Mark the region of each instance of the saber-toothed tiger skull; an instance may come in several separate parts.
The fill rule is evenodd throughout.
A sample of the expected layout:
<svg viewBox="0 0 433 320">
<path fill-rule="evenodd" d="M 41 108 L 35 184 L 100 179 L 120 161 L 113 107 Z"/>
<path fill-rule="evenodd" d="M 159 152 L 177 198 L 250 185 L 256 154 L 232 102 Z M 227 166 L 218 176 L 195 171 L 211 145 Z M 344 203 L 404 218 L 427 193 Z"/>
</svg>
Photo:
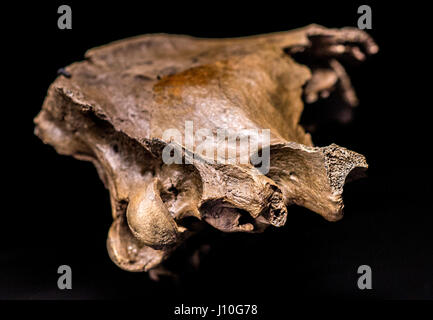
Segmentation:
<svg viewBox="0 0 433 320">
<path fill-rule="evenodd" d="M 286 224 L 288 207 L 292 204 L 303 206 L 331 221 L 341 219 L 343 211 L 342 190 L 349 174 L 367 168 L 365 157 L 334 144 L 326 147 L 314 147 L 310 136 L 299 123 L 303 107 L 303 97 L 309 103 L 328 96 L 335 89 L 348 104 L 355 105 L 357 100 L 348 77 L 338 59 L 344 55 L 360 60 L 379 49 L 366 33 L 353 28 L 328 29 L 314 24 L 294 31 L 232 39 L 200 39 L 187 36 L 159 34 L 142 36 L 117 42 L 87 51 L 85 61 L 75 63 L 65 68 L 70 77 L 59 76 L 50 87 L 41 112 L 35 119 L 37 135 L 46 143 L 53 145 L 59 153 L 93 162 L 110 195 L 114 221 L 108 235 L 108 251 L 113 261 L 123 269 L 131 271 L 147 271 L 156 267 L 193 233 L 184 222 L 186 218 L 209 224 L 224 232 L 259 232 L 271 225 L 278 227 Z M 266 130 L 269 140 L 260 140 L 259 149 L 247 151 L 246 161 L 239 161 L 239 129 L 257 133 Z M 171 131 L 188 132 L 190 123 L 197 130 L 207 129 L 200 136 L 213 139 L 174 140 Z M 221 148 L 233 155 L 228 161 L 219 161 L 221 155 L 209 152 Z M 295 57 L 300 53 L 315 63 L 297 63 Z M 164 161 L 164 154 L 170 156 L 177 154 L 179 162 Z M 213 138 L 222 130 L 230 133 L 223 139 Z"/>
</svg>

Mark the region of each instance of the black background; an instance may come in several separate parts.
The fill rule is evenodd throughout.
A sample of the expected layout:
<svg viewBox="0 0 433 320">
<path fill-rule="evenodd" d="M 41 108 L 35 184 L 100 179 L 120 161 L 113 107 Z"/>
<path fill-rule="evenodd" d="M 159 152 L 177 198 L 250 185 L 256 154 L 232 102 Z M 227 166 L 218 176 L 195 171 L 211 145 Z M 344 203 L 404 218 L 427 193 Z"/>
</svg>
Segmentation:
<svg viewBox="0 0 433 320">
<path fill-rule="evenodd" d="M 2 115 L 3 201 L 0 224 L 0 299 L 141 299 L 144 306 L 167 300 L 175 302 L 256 303 L 276 304 L 291 299 L 433 299 L 433 232 L 430 122 L 431 92 L 427 89 L 429 61 L 427 26 L 429 17 L 423 17 L 424 8 L 411 4 L 389 6 L 372 2 L 318 3 L 303 1 L 244 3 L 203 2 L 194 4 L 161 2 L 87 2 L 66 1 L 72 8 L 72 30 L 58 30 L 57 25 L 59 2 L 2 6 Z M 380 46 L 380 52 L 363 63 L 347 67 L 361 103 L 351 125 L 326 124 L 312 137 L 316 145 L 323 146 L 333 142 L 366 155 L 369 165 L 368 178 L 345 186 L 345 217 L 337 223 L 327 222 L 319 216 L 303 208 L 290 208 L 290 217 L 285 227 L 269 229 L 262 235 L 236 234 L 222 236 L 211 234 L 211 239 L 219 237 L 197 271 L 187 268 L 181 260 L 176 261 L 183 272 L 180 280 L 176 282 L 166 279 L 154 284 L 145 273 L 128 273 L 115 266 L 108 257 L 105 242 L 111 218 L 108 195 L 92 164 L 59 155 L 33 135 L 33 119 L 40 109 L 49 85 L 56 77 L 56 69 L 82 59 L 87 49 L 126 37 L 147 33 L 163 32 L 212 37 L 242 36 L 291 29 L 313 23 L 330 27 L 357 26 L 357 7 L 369 3 L 373 13 L 373 29 L 369 31 Z M 73 289 L 62 291 L 57 288 L 57 267 L 63 264 L 71 265 L 73 272 Z M 360 291 L 357 286 L 357 267 L 364 264 L 371 266 L 373 273 L 373 289 Z"/>
</svg>

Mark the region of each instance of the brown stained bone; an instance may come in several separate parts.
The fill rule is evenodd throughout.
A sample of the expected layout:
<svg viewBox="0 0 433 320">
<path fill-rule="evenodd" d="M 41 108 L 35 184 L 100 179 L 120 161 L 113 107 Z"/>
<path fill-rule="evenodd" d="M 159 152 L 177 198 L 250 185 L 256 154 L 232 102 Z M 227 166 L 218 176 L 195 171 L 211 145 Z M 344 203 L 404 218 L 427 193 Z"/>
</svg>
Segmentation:
<svg viewBox="0 0 433 320">
<path fill-rule="evenodd" d="M 302 94 L 313 102 L 319 96 L 326 98 L 330 91 L 340 83 L 340 93 L 353 104 L 357 102 L 348 77 L 338 59 L 344 55 L 360 60 L 379 49 L 368 35 L 357 29 L 327 29 L 316 24 L 292 31 L 244 38 L 224 39 L 199 39 L 187 36 L 159 34 L 141 36 L 116 42 L 87 51 L 85 61 L 74 63 L 65 69 L 71 77 L 58 77 L 50 87 L 41 111 L 35 120 L 36 134 L 62 154 L 93 162 L 110 195 L 114 222 L 109 232 L 107 246 L 111 259 L 123 269 L 131 271 L 147 271 L 158 266 L 186 239 L 200 229 L 188 226 L 185 219 L 194 219 L 198 225 L 206 223 L 224 232 L 262 232 L 268 225 L 281 226 L 289 219 L 287 209 L 291 204 L 304 206 L 332 221 L 340 219 L 343 213 L 342 190 L 347 177 L 356 168 L 367 168 L 364 156 L 333 144 L 327 147 L 314 147 L 310 136 L 299 123 L 303 107 Z M 262 149 L 270 148 L 270 172 L 265 176 L 251 164 L 231 163 L 225 164 L 200 161 L 189 164 L 164 164 L 161 155 L 164 148 L 170 141 L 163 140 L 163 131 L 173 128 L 184 131 L 186 121 L 192 121 L 195 128 L 270 129 L 271 143 Z M 291 56 L 300 52 L 304 52 L 327 65 L 325 69 L 299 64 Z M 176 146 L 184 160 L 194 157 L 196 145 L 181 144 Z"/>
</svg>

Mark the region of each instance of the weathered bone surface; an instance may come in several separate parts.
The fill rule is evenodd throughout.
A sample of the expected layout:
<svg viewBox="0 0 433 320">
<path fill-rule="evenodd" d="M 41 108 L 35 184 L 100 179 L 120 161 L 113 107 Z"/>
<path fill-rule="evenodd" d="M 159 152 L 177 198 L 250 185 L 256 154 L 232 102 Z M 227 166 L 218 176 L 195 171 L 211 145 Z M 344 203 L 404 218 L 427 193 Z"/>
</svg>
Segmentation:
<svg viewBox="0 0 433 320">
<path fill-rule="evenodd" d="M 338 89 L 349 104 L 356 105 L 357 100 L 349 79 L 338 59 L 344 55 L 361 61 L 365 55 L 377 52 L 378 48 L 368 35 L 357 29 L 327 29 L 316 24 L 292 31 L 244 38 L 224 39 L 199 39 L 187 36 L 156 34 L 127 39 L 87 51 L 85 61 L 74 63 L 65 69 L 72 77 L 59 76 L 50 87 L 41 112 L 36 118 L 36 134 L 62 154 L 93 162 L 111 197 L 113 224 L 109 232 L 107 244 L 110 257 L 121 268 L 131 271 L 147 271 L 158 266 L 188 237 L 196 231 L 189 228 L 184 219 L 195 219 L 200 223 L 207 223 L 224 232 L 260 232 L 270 225 L 283 226 L 288 218 L 287 208 L 292 204 L 304 206 L 332 221 L 340 219 L 343 213 L 342 190 L 347 177 L 356 168 L 367 168 L 365 157 L 334 144 L 326 147 L 314 147 L 310 136 L 299 124 L 304 98 L 309 103 L 328 96 L 333 89 Z M 270 129 L 271 137 L 269 148 L 270 156 L 270 170 L 265 176 L 253 165 L 236 162 L 228 164 L 195 161 L 191 164 L 164 164 L 161 154 L 168 141 L 163 140 L 163 131 L 173 128 L 184 131 L 186 121 L 192 121 L 195 128 L 260 129 Z M 176 147 L 185 160 L 194 156 L 197 141 L 191 146 L 182 143 Z M 293 57 L 301 52 L 321 63 L 310 66 L 297 63 Z"/>
</svg>

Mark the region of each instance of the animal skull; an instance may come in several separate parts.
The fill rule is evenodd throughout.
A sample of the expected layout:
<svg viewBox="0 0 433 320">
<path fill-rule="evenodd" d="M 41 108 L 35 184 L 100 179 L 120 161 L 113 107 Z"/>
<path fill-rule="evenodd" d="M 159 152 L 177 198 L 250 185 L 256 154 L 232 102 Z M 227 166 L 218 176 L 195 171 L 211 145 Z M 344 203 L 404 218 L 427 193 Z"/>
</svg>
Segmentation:
<svg viewBox="0 0 433 320">
<path fill-rule="evenodd" d="M 93 162 L 110 195 L 114 222 L 109 231 L 107 244 L 110 257 L 121 268 L 131 271 L 147 271 L 158 266 L 187 238 L 194 233 L 185 223 L 186 218 L 209 224 L 224 232 L 260 232 L 270 225 L 278 227 L 286 224 L 288 207 L 292 204 L 303 206 L 331 221 L 340 219 L 343 213 L 342 190 L 349 174 L 368 167 L 362 155 L 333 144 L 326 147 L 314 147 L 310 136 L 299 123 L 303 107 L 303 95 L 309 104 L 337 89 L 349 104 L 355 105 L 357 101 L 348 76 L 337 59 L 344 54 L 362 61 L 365 54 L 377 53 L 378 47 L 367 34 L 357 29 L 327 29 L 316 24 L 292 31 L 235 39 L 200 39 L 187 36 L 159 34 L 142 36 L 117 42 L 87 51 L 85 61 L 74 63 L 66 68 L 71 77 L 58 77 L 50 87 L 41 112 L 35 119 L 36 133 L 44 142 L 53 145 L 60 154 L 71 155 L 78 159 Z M 166 130 L 173 128 L 183 131 L 189 120 L 198 128 L 209 128 L 212 134 L 218 129 L 269 129 L 271 141 L 260 150 L 270 154 L 269 170 L 264 175 L 251 160 L 258 153 L 249 153 L 250 163 L 208 161 L 212 156 L 196 162 L 198 142 L 173 144 L 163 136 Z M 162 155 L 167 145 L 174 145 L 184 162 L 169 164 L 163 162 Z M 319 61 L 320 67 L 299 64 L 292 57 L 300 52 Z"/>
</svg>

